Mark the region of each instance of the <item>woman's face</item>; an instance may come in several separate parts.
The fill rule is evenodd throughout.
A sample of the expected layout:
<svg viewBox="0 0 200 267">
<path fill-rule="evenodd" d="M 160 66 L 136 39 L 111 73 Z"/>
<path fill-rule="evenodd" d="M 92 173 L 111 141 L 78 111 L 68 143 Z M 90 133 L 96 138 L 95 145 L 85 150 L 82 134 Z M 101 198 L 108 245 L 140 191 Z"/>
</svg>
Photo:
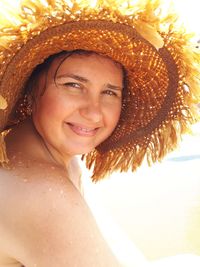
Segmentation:
<svg viewBox="0 0 200 267">
<path fill-rule="evenodd" d="M 58 67 L 63 57 L 55 59 L 51 65 L 47 74 L 40 77 L 39 86 L 35 90 L 35 96 L 36 100 L 33 109 L 33 121 L 37 130 L 48 148 L 52 154 L 63 158 L 74 155 L 88 153 L 110 136 L 117 124 L 120 115 L 122 98 L 123 76 L 122 68 L 116 63 L 109 59 L 96 54 L 86 55 L 79 55 L 75 54 L 65 59 L 58 69 Z M 57 67 L 58 70 L 55 77 Z M 45 90 L 43 89 L 45 83 Z"/>
</svg>

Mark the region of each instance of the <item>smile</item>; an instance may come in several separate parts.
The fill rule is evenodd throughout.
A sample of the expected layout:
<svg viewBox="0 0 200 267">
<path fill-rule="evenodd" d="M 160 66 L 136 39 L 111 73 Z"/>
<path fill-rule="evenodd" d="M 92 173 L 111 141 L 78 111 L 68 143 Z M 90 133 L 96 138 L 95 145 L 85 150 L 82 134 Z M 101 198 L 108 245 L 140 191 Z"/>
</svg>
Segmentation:
<svg viewBox="0 0 200 267">
<path fill-rule="evenodd" d="M 90 137 L 95 135 L 98 129 L 99 128 L 91 128 L 85 127 L 78 125 L 70 123 L 67 123 L 67 124 L 71 130 L 75 133 L 80 136 L 83 136 Z"/>
</svg>

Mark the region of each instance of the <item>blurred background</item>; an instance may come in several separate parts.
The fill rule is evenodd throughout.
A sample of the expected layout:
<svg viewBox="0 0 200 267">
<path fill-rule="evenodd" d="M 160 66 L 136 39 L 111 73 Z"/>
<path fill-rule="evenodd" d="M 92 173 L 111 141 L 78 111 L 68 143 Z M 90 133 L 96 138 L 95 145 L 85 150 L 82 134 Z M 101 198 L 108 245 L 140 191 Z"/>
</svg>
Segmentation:
<svg viewBox="0 0 200 267">
<path fill-rule="evenodd" d="M 158 163 L 151 167 L 143 165 L 139 170 L 134 173 L 117 173 L 108 179 L 99 182 L 95 185 L 85 177 L 85 195 L 106 237 L 110 243 L 115 253 L 127 266 L 131 266 L 136 260 L 140 261 L 143 257 L 149 260 L 153 260 L 185 253 L 191 253 L 200 254 L 200 147 L 200 124 L 194 126 L 194 132 L 193 136 L 185 135 L 178 150 L 170 154 L 162 163 Z"/>
</svg>

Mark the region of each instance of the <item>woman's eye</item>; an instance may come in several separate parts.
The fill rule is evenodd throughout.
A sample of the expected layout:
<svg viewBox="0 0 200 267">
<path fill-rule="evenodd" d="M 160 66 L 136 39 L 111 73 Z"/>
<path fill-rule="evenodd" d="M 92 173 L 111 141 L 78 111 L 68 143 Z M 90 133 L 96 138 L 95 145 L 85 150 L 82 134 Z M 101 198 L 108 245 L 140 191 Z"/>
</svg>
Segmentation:
<svg viewBox="0 0 200 267">
<path fill-rule="evenodd" d="M 66 82 L 68 83 L 64 83 L 64 86 L 68 87 L 73 88 L 81 89 L 82 88 L 80 84 L 72 82 Z"/>
<path fill-rule="evenodd" d="M 102 92 L 104 93 L 102 94 L 105 94 L 111 96 L 118 96 L 118 94 L 114 91 L 110 90 L 106 90 Z"/>
</svg>

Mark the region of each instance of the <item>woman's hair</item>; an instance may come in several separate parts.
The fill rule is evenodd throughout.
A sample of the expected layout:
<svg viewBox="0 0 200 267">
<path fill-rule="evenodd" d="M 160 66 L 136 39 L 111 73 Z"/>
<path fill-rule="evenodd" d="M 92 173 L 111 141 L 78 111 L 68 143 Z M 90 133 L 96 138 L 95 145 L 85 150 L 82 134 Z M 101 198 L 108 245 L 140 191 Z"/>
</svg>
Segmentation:
<svg viewBox="0 0 200 267">
<path fill-rule="evenodd" d="M 28 95 L 32 93 L 32 90 L 38 86 L 38 83 L 40 75 L 44 73 L 46 74 L 44 79 L 47 79 L 47 75 L 53 61 L 57 58 L 62 57 L 62 60 L 60 61 L 54 74 L 54 82 L 56 79 L 56 77 L 59 69 L 64 61 L 69 57 L 73 55 L 78 55 L 89 56 L 93 54 L 97 54 L 96 52 L 92 51 L 83 50 L 79 49 L 79 50 L 66 51 L 62 51 L 56 54 L 54 54 L 50 56 L 42 63 L 37 66 L 36 67 L 33 71 L 28 80 L 25 86 L 25 89 L 24 94 Z M 126 76 L 126 71 L 124 67 L 119 63 L 115 61 L 114 61 L 117 65 L 121 67 L 123 75 L 123 91 L 126 87 L 126 80 L 127 80 Z M 41 94 L 42 96 L 46 88 L 46 80 L 45 81 L 44 87 Z"/>
</svg>

